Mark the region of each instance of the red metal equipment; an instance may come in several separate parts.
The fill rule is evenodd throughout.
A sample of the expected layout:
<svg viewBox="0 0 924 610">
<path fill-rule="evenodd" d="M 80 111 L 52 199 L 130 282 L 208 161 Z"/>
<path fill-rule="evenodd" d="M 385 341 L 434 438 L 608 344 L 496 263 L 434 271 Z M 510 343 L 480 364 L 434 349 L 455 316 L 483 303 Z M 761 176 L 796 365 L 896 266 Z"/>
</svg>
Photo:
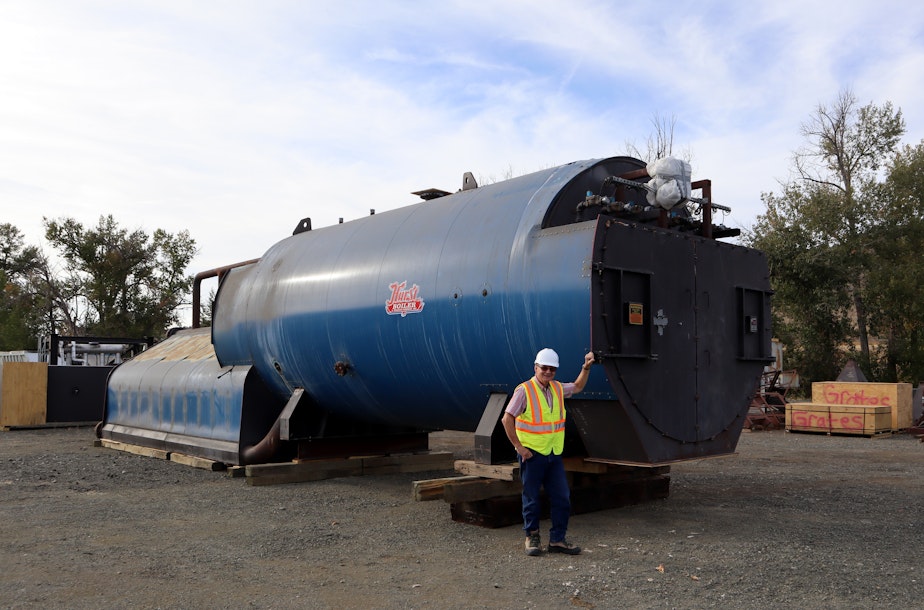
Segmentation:
<svg viewBox="0 0 924 610">
<path fill-rule="evenodd" d="M 924 413 L 915 423 L 914 426 L 910 427 L 907 431 L 909 433 L 917 436 L 924 443 Z"/>
<path fill-rule="evenodd" d="M 785 417 L 786 395 L 790 388 L 781 382 L 781 377 L 788 379 L 794 378 L 796 374 L 792 371 L 771 370 L 762 374 L 758 388 L 751 402 L 745 422 L 745 428 L 752 430 L 768 430 L 783 429 L 785 425 Z"/>
</svg>

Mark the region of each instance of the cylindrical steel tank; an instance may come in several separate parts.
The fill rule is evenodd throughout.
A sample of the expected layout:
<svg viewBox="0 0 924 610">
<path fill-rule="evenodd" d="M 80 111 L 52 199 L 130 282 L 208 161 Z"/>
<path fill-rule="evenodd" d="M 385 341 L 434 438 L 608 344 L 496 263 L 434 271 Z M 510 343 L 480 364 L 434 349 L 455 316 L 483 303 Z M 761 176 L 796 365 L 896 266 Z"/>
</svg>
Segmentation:
<svg viewBox="0 0 924 610">
<path fill-rule="evenodd" d="M 562 377 L 575 376 L 590 345 L 590 270 L 594 222 L 543 230 L 540 226 L 554 196 L 584 166 L 577 163 L 342 224 L 294 235 L 273 246 L 256 265 L 232 270 L 221 285 L 214 314 L 213 341 L 221 365 L 253 363 L 270 386 L 283 395 L 303 386 L 318 404 L 350 417 L 393 424 L 474 431 L 491 391 L 511 391 L 516 384 L 531 375 L 533 357 L 539 348 L 552 346 L 562 355 Z M 606 394 L 609 387 L 597 373 L 589 391 Z M 344 377 L 334 367 L 339 361 L 349 366 Z"/>
</svg>

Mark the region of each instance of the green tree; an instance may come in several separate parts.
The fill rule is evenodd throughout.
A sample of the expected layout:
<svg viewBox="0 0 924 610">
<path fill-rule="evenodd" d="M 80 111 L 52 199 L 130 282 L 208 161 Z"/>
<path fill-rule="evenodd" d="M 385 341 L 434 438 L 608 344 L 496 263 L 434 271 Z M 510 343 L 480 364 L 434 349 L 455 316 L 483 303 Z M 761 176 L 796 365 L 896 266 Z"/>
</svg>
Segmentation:
<svg viewBox="0 0 924 610">
<path fill-rule="evenodd" d="M 903 115 L 890 104 L 859 106 L 851 91 L 842 91 L 830 105 L 820 104 L 800 130 L 807 143 L 792 156 L 796 177 L 777 194 L 762 195 L 767 210 L 744 236 L 746 242 L 768 253 L 776 296 L 774 302 L 779 333 L 790 346 L 790 357 L 797 362 L 801 375 L 808 379 L 831 379 L 858 345 L 857 357 L 865 370 L 870 371 L 874 360 L 870 345 L 870 332 L 883 333 L 881 300 L 878 296 L 885 280 L 878 269 L 885 249 L 884 219 L 889 216 L 890 201 L 883 194 L 878 171 L 894 152 L 904 131 Z M 882 350 L 877 347 L 876 359 L 882 358 Z"/>
<path fill-rule="evenodd" d="M 86 228 L 73 219 L 44 220 L 47 239 L 65 260 L 67 276 L 54 291 L 58 294 L 58 305 L 74 334 L 89 334 L 109 336 L 163 336 L 168 328 L 178 322 L 177 308 L 187 302 L 193 277 L 185 275 L 185 270 L 195 253 L 195 242 L 186 230 L 174 235 L 157 228 L 151 236 L 139 229 L 130 232 L 122 227 L 110 216 L 101 216 L 95 228 Z"/>
<path fill-rule="evenodd" d="M 36 345 L 36 319 L 35 312 L 36 300 L 30 289 L 30 280 L 32 272 L 42 258 L 38 248 L 25 245 L 23 235 L 18 228 L 8 223 L 2 223 L 0 227 L 0 302 L 0 350 L 34 349 Z"/>
<path fill-rule="evenodd" d="M 895 150 L 906 128 L 900 110 L 894 110 L 890 101 L 879 107 L 871 103 L 860 108 L 852 91 L 844 89 L 830 105 L 820 104 L 800 130 L 807 144 L 794 154 L 794 163 L 802 188 L 812 193 L 813 204 L 801 211 L 802 218 L 825 243 L 847 250 L 852 256 L 841 258 L 848 271 L 846 279 L 856 323 L 861 365 L 867 368 L 871 365 L 866 298 L 868 273 L 870 266 L 867 234 L 879 219 L 883 201 L 874 196 L 879 168 Z"/>
<path fill-rule="evenodd" d="M 908 380 L 916 382 L 924 378 L 924 327 L 920 322 L 924 317 L 924 303 L 919 297 L 919 287 L 924 285 L 924 142 L 914 147 L 907 145 L 896 153 L 888 165 L 886 178 L 876 191 L 878 199 L 889 204 L 881 206 L 879 219 L 869 237 L 870 249 L 876 262 L 869 270 L 867 291 L 870 313 L 870 332 L 881 339 L 875 349 L 875 375 L 886 381 Z"/>
<path fill-rule="evenodd" d="M 774 290 L 773 313 L 775 333 L 788 348 L 788 361 L 795 364 L 804 379 L 832 379 L 847 357 L 846 352 L 852 332 L 845 268 L 842 264 L 843 251 L 821 239 L 801 221 L 802 211 L 820 203 L 824 193 L 804 190 L 790 184 L 779 195 L 770 193 L 762 195 L 767 212 L 760 216 L 751 230 L 745 233 L 745 239 L 753 246 L 764 250 L 767 256 Z"/>
<path fill-rule="evenodd" d="M 8 223 L 1 223 L 0 228 L 0 272 L 5 273 L 8 279 L 13 280 L 24 276 L 34 265 L 40 254 L 38 248 L 31 246 L 25 246 L 23 235 L 18 228 Z"/>
<path fill-rule="evenodd" d="M 212 324 L 215 301 L 216 295 L 217 293 L 215 288 L 211 288 L 209 292 L 208 296 L 205 300 L 205 302 L 200 305 L 200 319 L 199 324 L 203 327 L 210 327 Z"/>
</svg>

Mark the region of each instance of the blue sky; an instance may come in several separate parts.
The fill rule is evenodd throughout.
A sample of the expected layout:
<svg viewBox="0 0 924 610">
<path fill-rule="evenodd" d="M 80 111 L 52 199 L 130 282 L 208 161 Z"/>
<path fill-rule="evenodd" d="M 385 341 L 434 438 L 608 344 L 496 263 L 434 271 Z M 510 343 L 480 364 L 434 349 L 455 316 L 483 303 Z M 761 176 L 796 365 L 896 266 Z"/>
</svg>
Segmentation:
<svg viewBox="0 0 924 610">
<path fill-rule="evenodd" d="M 694 179 L 712 178 L 714 199 L 733 208 L 724 224 L 746 228 L 762 210 L 759 196 L 789 177 L 791 153 L 804 143 L 798 129 L 818 104 L 832 101 L 841 89 L 849 86 L 861 103 L 890 101 L 903 111 L 907 125 L 906 144 L 924 140 L 924 5 L 904 1 L 636 2 L 587 1 L 403 2 L 39 0 L 3 0 L 0 9 L 0 220 L 20 227 L 30 244 L 43 245 L 42 217 L 70 216 L 90 225 L 109 212 L 126 228 L 189 230 L 200 250 L 190 273 L 257 257 L 292 230 L 300 218 L 311 217 L 316 228 L 413 203 L 412 191 L 431 186 L 456 191 L 466 170 L 486 181 L 578 160 L 623 154 L 630 142 L 643 149 L 655 115 L 675 119 L 675 150 L 690 152 Z"/>
</svg>

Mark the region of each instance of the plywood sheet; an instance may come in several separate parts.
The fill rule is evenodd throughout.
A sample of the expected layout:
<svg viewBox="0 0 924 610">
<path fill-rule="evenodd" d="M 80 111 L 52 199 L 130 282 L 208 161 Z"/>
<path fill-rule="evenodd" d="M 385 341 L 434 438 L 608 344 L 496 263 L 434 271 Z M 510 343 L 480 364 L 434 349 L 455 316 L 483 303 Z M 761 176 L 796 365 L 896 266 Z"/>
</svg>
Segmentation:
<svg viewBox="0 0 924 610">
<path fill-rule="evenodd" d="M 27 426 L 44 424 L 46 419 L 48 363 L 20 362 L 2 362 L 0 366 L 0 426 Z"/>
<path fill-rule="evenodd" d="M 812 403 L 851 406 L 885 406 L 890 408 L 890 429 L 895 430 L 901 430 L 912 426 L 912 385 L 908 383 L 843 382 L 813 382 L 812 387 Z"/>
<path fill-rule="evenodd" d="M 823 432 L 837 434 L 850 434 L 870 436 L 891 431 L 891 409 L 887 406 L 863 406 L 832 404 L 822 404 L 814 403 L 790 403 L 786 405 L 786 431 Z"/>
</svg>

